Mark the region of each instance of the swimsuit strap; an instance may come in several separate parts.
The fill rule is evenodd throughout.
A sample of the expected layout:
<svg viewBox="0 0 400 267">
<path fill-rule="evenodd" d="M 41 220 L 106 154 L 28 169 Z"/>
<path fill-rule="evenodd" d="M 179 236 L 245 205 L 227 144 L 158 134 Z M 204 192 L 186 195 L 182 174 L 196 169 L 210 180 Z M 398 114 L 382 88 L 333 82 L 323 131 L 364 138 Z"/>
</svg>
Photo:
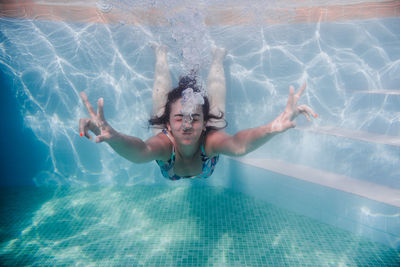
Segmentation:
<svg viewBox="0 0 400 267">
<path fill-rule="evenodd" d="M 201 157 L 204 164 L 204 161 L 208 159 L 209 157 L 206 155 L 205 150 L 203 144 L 201 146 Z"/>
<path fill-rule="evenodd" d="M 166 129 L 162 129 L 162 133 L 164 133 L 172 143 L 173 144 L 174 144 L 173 141 L 168 132 Z"/>
<path fill-rule="evenodd" d="M 203 144 L 201 146 L 201 150 L 204 155 L 206 155 Z"/>
</svg>

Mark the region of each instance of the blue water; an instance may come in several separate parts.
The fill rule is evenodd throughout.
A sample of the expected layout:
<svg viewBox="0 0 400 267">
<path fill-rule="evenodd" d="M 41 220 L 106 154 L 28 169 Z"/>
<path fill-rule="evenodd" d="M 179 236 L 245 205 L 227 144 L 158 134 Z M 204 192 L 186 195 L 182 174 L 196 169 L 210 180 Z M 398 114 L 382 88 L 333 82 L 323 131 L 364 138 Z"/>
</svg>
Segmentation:
<svg viewBox="0 0 400 267">
<path fill-rule="evenodd" d="M 228 90 L 227 107 L 228 133 L 234 133 L 239 130 L 268 123 L 282 111 L 286 103 L 289 85 L 294 85 L 297 89 L 305 81 L 309 84 L 300 102 L 310 105 L 320 116 L 311 124 L 299 117 L 298 125 L 304 127 L 331 127 L 378 134 L 382 136 L 398 137 L 400 129 L 399 112 L 400 94 L 369 94 L 365 91 L 389 91 L 398 92 L 400 48 L 399 18 L 325 23 L 208 27 L 196 22 L 201 16 L 188 21 L 187 27 L 179 28 L 174 20 L 171 25 L 138 27 L 122 24 L 105 25 L 1 19 L 0 30 L 1 35 L 0 64 L 8 94 L 18 101 L 5 101 L 12 109 L 1 114 L 21 113 L 27 130 L 18 130 L 27 134 L 31 130 L 38 141 L 27 142 L 38 146 L 28 150 L 37 161 L 25 160 L 37 168 L 26 172 L 26 177 L 34 177 L 34 184 L 130 184 L 159 182 L 160 178 L 154 164 L 133 165 L 121 158 L 112 156 L 110 149 L 105 145 L 96 145 L 80 138 L 77 127 L 78 118 L 88 116 L 79 98 L 79 91 L 85 91 L 93 104 L 98 97 L 104 97 L 106 117 L 113 127 L 122 132 L 145 139 L 151 135 L 147 122 L 151 109 L 151 91 L 154 72 L 154 54 L 149 43 L 155 41 L 166 44 L 169 48 L 168 59 L 174 82 L 189 68 L 199 64 L 201 77 L 204 81 L 211 58 L 211 45 L 227 47 L 228 54 L 225 64 Z M 299 131 L 289 131 L 255 152 L 254 155 L 287 161 L 342 174 L 400 189 L 398 164 L 399 160 L 399 146 L 384 145 L 344 138 L 339 138 Z M 26 145 L 19 142 L 8 142 L 22 146 L 6 150 L 4 157 L 9 157 Z M 30 184 L 31 180 L 25 177 L 26 183 L 19 179 L 8 179 L 7 183 Z M 141 178 L 150 169 L 155 171 L 150 180 Z M 196 35 L 187 31 L 188 27 L 197 27 Z M 14 137 L 21 141 L 28 139 L 15 133 Z M 180 19 L 189 20 L 187 14 Z"/>
<path fill-rule="evenodd" d="M 2 149 L 0 153 L 1 183 L 2 186 L 15 185 L 35 185 L 32 178 L 35 175 L 46 166 L 46 161 L 48 157 L 48 150 L 46 146 L 39 141 L 31 129 L 25 127 L 23 121 L 22 112 L 15 97 L 15 92 L 9 77 L 3 74 L 5 73 L 0 73 L 0 96 L 1 100 L 0 111 L 2 115 L 3 133 L 0 142 Z"/>
<path fill-rule="evenodd" d="M 174 85 L 181 74 L 198 65 L 204 83 L 211 60 L 211 45 L 227 47 L 228 55 L 224 63 L 227 81 L 227 132 L 233 134 L 239 130 L 268 123 L 284 109 L 290 85 L 298 87 L 306 80 L 307 88 L 300 102 L 311 106 L 319 116 L 310 124 L 303 118 L 298 119 L 299 130 L 290 130 L 248 156 L 284 161 L 347 176 L 400 190 L 400 146 L 356 139 L 358 133 L 373 133 L 382 140 L 400 137 L 400 19 L 394 18 L 322 23 L 224 26 L 210 27 L 201 23 L 202 14 L 192 15 L 186 10 L 168 24 L 136 27 L 122 22 L 111 25 L 22 20 L 0 18 L 0 54 L 2 139 L 0 186 L 19 185 L 60 185 L 54 191 L 50 188 L 18 188 L 4 187 L 1 202 L 1 232 L 1 259 L 10 264 L 119 264 L 156 265 L 161 263 L 205 266 L 209 263 L 221 266 L 261 265 L 270 262 L 279 266 L 319 265 L 324 266 L 397 266 L 399 253 L 383 245 L 365 240 L 353 234 L 260 202 L 250 206 L 248 215 L 252 217 L 251 208 L 260 205 L 260 214 L 273 213 L 272 221 L 251 217 L 255 225 L 252 229 L 224 227 L 226 222 L 241 223 L 248 217 L 239 217 L 236 221 L 218 220 L 211 214 L 199 214 L 203 206 L 197 208 L 195 196 L 209 197 L 220 204 L 220 195 L 228 203 L 233 203 L 226 217 L 236 215 L 235 204 L 254 201 L 230 191 L 192 189 L 185 199 L 185 180 L 172 184 L 161 176 L 154 163 L 135 165 L 119 157 L 105 144 L 96 144 L 78 136 L 78 119 L 88 115 L 79 98 L 79 92 L 85 91 L 93 105 L 99 97 L 105 98 L 105 115 L 110 124 L 121 132 L 145 139 L 152 135 L 147 123 L 151 109 L 151 93 L 155 57 L 149 43 L 156 41 L 169 46 L 168 58 Z M 170 212 L 161 217 L 136 205 L 140 198 L 131 198 L 126 203 L 123 196 L 140 189 L 139 185 L 170 185 L 160 191 L 159 195 L 174 195 L 193 206 L 192 213 L 177 214 L 173 205 L 168 206 Z M 156 233 L 148 229 L 132 239 L 113 239 L 114 234 L 122 235 L 136 233 L 137 229 L 128 225 L 146 221 L 146 216 L 152 217 L 151 223 L 160 228 L 164 220 L 170 221 L 178 215 L 191 226 L 183 229 L 191 232 L 184 238 L 195 239 L 186 247 L 178 228 L 159 239 L 152 239 Z M 224 156 L 211 179 L 207 181 L 190 181 L 189 185 L 218 185 L 228 187 L 234 181 L 247 178 L 228 176 L 229 161 Z M 338 136 L 303 130 L 308 127 L 315 129 L 326 127 L 349 130 L 353 136 Z M 376 211 L 383 225 L 397 221 L 398 213 L 382 214 Z M 153 240 L 164 242 L 174 249 L 171 253 L 159 250 Z M 212 233 L 191 224 L 200 218 Z M 132 216 L 125 220 L 117 214 L 128 212 L 136 209 Z M 108 251 L 117 244 L 128 254 Z M 62 258 L 80 252 L 78 261 Z M 145 187 L 143 197 L 152 198 L 152 191 Z M 81 235 L 92 238 L 91 242 L 82 241 Z M 124 186 L 113 190 L 103 185 Z M 295 226 L 287 226 L 286 217 L 292 221 Z M 297 238 L 281 240 L 280 236 Z M 177 257 L 187 250 L 185 258 Z M 269 226 L 272 232 L 262 233 Z M 314 232 L 319 239 L 316 247 Z M 96 239 L 98 231 L 103 239 Z M 71 206 L 66 206 L 66 200 L 71 201 Z M 206 223 L 210 220 L 216 228 Z M 113 203 L 113 195 L 119 200 Z M 321 203 L 330 202 L 321 198 Z M 81 219 L 88 214 L 88 220 Z"/>
</svg>

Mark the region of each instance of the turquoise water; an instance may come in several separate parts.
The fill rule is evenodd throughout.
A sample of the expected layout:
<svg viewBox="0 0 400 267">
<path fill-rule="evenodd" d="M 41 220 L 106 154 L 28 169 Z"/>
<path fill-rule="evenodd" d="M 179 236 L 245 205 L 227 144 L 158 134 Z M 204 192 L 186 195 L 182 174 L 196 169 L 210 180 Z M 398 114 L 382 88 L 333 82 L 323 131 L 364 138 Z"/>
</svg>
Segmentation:
<svg viewBox="0 0 400 267">
<path fill-rule="evenodd" d="M 73 266 L 282 266 L 400 266 L 400 252 L 383 245 L 375 243 L 354 234 L 279 208 L 251 197 L 222 188 L 181 186 L 175 187 L 153 186 L 136 186 L 132 187 L 98 187 L 76 188 L 69 187 L 49 188 L 15 187 L 0 188 L 0 203 L 0 262 L 6 266 Z"/>
<path fill-rule="evenodd" d="M 351 233 L 278 208 L 250 197 L 219 188 L 185 187 L 186 181 L 175 187 L 162 187 L 170 182 L 163 179 L 154 163 L 135 165 L 119 157 L 106 144 L 95 144 L 79 137 L 78 119 L 88 115 L 79 97 L 81 90 L 86 92 L 93 105 L 99 97 L 105 98 L 105 116 L 113 127 L 124 133 L 145 139 L 152 135 L 146 124 L 151 112 L 151 91 L 154 74 L 154 53 L 149 43 L 159 42 L 169 46 L 168 59 L 174 84 L 183 73 L 197 64 L 204 82 L 211 60 L 211 46 L 219 46 L 227 48 L 228 55 L 224 63 L 227 81 L 227 132 L 232 134 L 242 129 L 255 127 L 270 122 L 285 108 L 290 84 L 298 88 L 305 80 L 308 85 L 300 103 L 310 105 L 319 115 L 310 125 L 303 117 L 298 120 L 298 127 L 330 127 L 352 131 L 356 138 L 293 130 L 275 138 L 251 155 L 260 158 L 271 158 L 351 177 L 393 188 L 400 188 L 400 146 L 384 144 L 357 139 L 357 133 L 374 133 L 382 140 L 398 137 L 400 132 L 400 18 L 392 18 L 349 21 L 277 24 L 205 26 L 201 10 L 184 8 L 165 25 L 101 24 L 0 18 L 0 74 L 2 123 L 8 127 L 1 140 L 1 185 L 61 186 L 56 188 L 9 187 L 0 189 L 0 266 L 45 265 L 105 266 L 109 265 L 158 266 L 399 266 L 399 252 Z M 399 213 L 359 206 L 342 211 L 357 213 L 360 209 L 373 210 L 374 219 L 394 233 L 389 243 L 398 248 L 396 224 Z M 205 184 L 229 186 L 241 179 L 246 180 L 250 189 L 258 187 L 250 179 L 228 175 L 227 159 L 223 157 L 217 167 L 216 172 Z M 319 205 L 333 208 L 341 199 L 332 199 L 319 192 Z M 365 216 L 350 222 L 361 225 L 371 218 Z M 278 183 L 276 188 L 267 189 L 279 192 L 288 187 Z"/>
<path fill-rule="evenodd" d="M 299 103 L 312 107 L 319 116 L 310 124 L 300 117 L 297 122 L 299 127 L 330 127 L 352 131 L 356 137 L 360 133 L 375 133 L 382 140 L 398 137 L 400 132 L 400 77 L 400 18 L 394 18 L 333 22 L 286 24 L 207 26 L 202 21 L 201 12 L 195 13 L 190 9 L 183 9 L 182 13 L 171 19 L 171 23 L 166 25 L 90 24 L 33 20 L 0 19 L 0 70 L 10 96 L 17 100 L 15 105 L 23 119 L 23 126 L 34 134 L 29 143 L 39 143 L 23 154 L 28 162 L 35 162 L 25 177 L 34 177 L 29 181 L 17 180 L 11 175 L 1 184 L 28 185 L 69 184 L 92 185 L 104 184 L 133 185 L 142 182 L 139 177 L 146 177 L 147 181 L 162 182 L 159 175 L 149 175 L 149 170 L 155 170 L 156 165 L 134 165 L 112 153 L 108 146 L 87 141 L 79 137 L 78 126 L 79 118 L 89 116 L 79 97 L 80 92 L 85 91 L 93 105 L 100 96 L 105 99 L 104 110 L 106 119 L 118 131 L 145 139 L 152 135 L 147 123 L 152 107 L 151 99 L 155 57 L 150 42 L 161 42 L 169 48 L 168 59 L 174 86 L 191 64 L 200 66 L 200 77 L 205 81 L 212 57 L 211 46 L 225 47 L 229 53 L 224 63 L 227 82 L 226 116 L 229 124 L 226 131 L 231 134 L 243 129 L 256 127 L 270 122 L 283 111 L 286 104 L 290 84 L 297 88 L 307 81 L 307 88 Z M 391 187 L 400 188 L 399 157 L 400 146 L 385 145 L 343 137 L 335 139 L 323 134 L 315 134 L 304 131 L 288 131 L 256 151 L 261 157 L 278 159 L 356 178 Z M 10 148 L 2 157 L 13 165 L 6 173 L 17 167 L 19 158 L 10 156 L 28 146 L 20 141 L 27 138 L 9 129 L 3 142 Z M 10 114 L 10 109 L 4 109 L 4 114 Z"/>
</svg>

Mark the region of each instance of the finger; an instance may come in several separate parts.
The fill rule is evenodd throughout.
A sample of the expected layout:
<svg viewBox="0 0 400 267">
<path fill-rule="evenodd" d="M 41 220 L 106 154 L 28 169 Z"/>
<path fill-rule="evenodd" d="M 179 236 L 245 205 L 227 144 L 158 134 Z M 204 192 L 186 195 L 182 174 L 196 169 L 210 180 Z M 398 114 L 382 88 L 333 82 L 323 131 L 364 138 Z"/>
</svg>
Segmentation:
<svg viewBox="0 0 400 267">
<path fill-rule="evenodd" d="M 102 98 L 98 99 L 97 108 L 97 115 L 100 119 L 104 121 L 105 120 L 104 115 L 103 108 L 104 104 L 104 100 L 105 99 Z"/>
<path fill-rule="evenodd" d="M 85 137 L 86 137 L 90 140 L 92 139 L 91 135 L 89 133 L 89 127 L 88 127 L 91 122 L 90 118 L 89 120 L 88 118 L 86 125 L 84 129 L 84 133 L 83 131 Z"/>
<path fill-rule="evenodd" d="M 317 116 L 317 115 L 309 106 L 305 105 L 302 105 L 298 107 L 301 107 L 307 111 L 312 116 L 316 118 Z"/>
<path fill-rule="evenodd" d="M 299 99 L 305 89 L 306 87 L 306 81 L 299 90 L 296 95 Z"/>
<path fill-rule="evenodd" d="M 293 103 L 294 108 L 296 105 L 297 107 L 298 100 L 300 99 L 301 95 L 303 92 L 306 86 L 306 83 L 304 83 L 297 93 L 294 95 L 293 100 L 294 98 Z"/>
<path fill-rule="evenodd" d="M 86 138 L 91 139 L 91 137 L 88 131 L 88 124 L 90 120 L 91 119 L 84 118 L 86 119 L 80 119 L 79 123 L 79 127 L 80 135 L 83 136 L 88 137 Z"/>
<path fill-rule="evenodd" d="M 291 109 L 293 106 L 294 98 L 293 100 L 294 96 L 294 87 L 292 86 L 290 86 L 289 95 L 287 104 L 286 108 L 287 108 Z"/>
<path fill-rule="evenodd" d="M 306 112 L 301 112 L 301 114 L 303 114 L 309 122 L 310 120 L 311 122 L 311 118 L 310 115 Z"/>
<path fill-rule="evenodd" d="M 96 114 L 93 108 L 88 100 L 87 95 L 83 92 L 81 92 L 80 95 L 82 100 L 86 107 L 88 111 L 90 116 L 93 118 L 97 117 L 96 116 Z"/>
<path fill-rule="evenodd" d="M 310 120 L 311 122 L 311 118 L 310 115 L 313 115 L 311 116 L 316 117 L 316 115 L 312 109 L 306 105 L 302 105 L 297 107 L 300 113 L 304 114 L 309 122 Z"/>
</svg>

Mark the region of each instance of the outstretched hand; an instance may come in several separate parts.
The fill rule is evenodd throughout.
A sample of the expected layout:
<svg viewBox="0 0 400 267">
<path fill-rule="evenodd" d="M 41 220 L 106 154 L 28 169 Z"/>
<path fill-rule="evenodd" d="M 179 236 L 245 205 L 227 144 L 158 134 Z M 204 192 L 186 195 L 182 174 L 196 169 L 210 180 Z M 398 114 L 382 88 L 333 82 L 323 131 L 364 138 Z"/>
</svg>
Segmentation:
<svg viewBox="0 0 400 267">
<path fill-rule="evenodd" d="M 88 100 L 87 95 L 83 92 L 80 93 L 81 98 L 87 109 L 90 116 L 90 118 L 81 118 L 79 121 L 79 128 L 81 135 L 91 139 L 89 131 L 92 131 L 96 136 L 95 141 L 96 143 L 106 141 L 110 139 L 114 136 L 116 132 L 107 122 L 104 117 L 103 109 L 104 103 L 103 97 L 98 99 L 97 108 L 97 115 L 93 108 Z"/>
<path fill-rule="evenodd" d="M 306 105 L 297 106 L 297 103 L 306 87 L 306 83 L 304 83 L 300 89 L 295 95 L 294 91 L 294 87 L 290 85 L 290 93 L 288 99 L 287 105 L 283 113 L 280 114 L 271 124 L 271 128 L 273 132 L 283 132 L 287 130 L 296 126 L 295 119 L 299 114 L 305 115 L 308 121 L 311 121 L 311 116 L 316 117 L 318 116 L 315 113 L 311 108 Z"/>
</svg>

